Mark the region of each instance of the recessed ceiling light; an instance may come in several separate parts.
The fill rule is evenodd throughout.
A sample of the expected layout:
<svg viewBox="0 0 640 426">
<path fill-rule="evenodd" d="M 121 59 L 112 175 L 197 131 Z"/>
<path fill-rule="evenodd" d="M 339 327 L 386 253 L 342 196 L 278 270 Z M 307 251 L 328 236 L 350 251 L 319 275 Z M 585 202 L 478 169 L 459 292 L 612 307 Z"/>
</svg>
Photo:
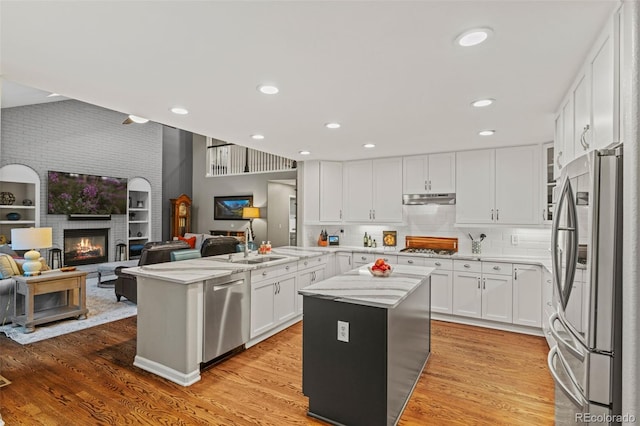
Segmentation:
<svg viewBox="0 0 640 426">
<path fill-rule="evenodd" d="M 310 155 L 311 152 L 307 150 L 302 150 L 298 152 L 300 153 L 298 154 L 303 155 Z"/>
<path fill-rule="evenodd" d="M 265 138 L 265 136 L 261 134 L 255 134 L 251 135 L 251 138 L 257 140 L 261 140 Z"/>
<path fill-rule="evenodd" d="M 49 93 L 51 94 L 47 95 L 47 97 L 58 97 L 62 95 L 55 93 Z"/>
<path fill-rule="evenodd" d="M 169 110 L 172 112 L 179 115 L 185 115 L 189 113 L 189 112 L 186 108 L 182 107 L 173 107 Z"/>
<path fill-rule="evenodd" d="M 375 144 L 371 143 L 367 143 L 362 146 L 365 148 L 374 148 L 375 146 Z"/>
<path fill-rule="evenodd" d="M 493 31 L 489 28 L 477 28 L 466 31 L 459 35 L 456 39 L 456 43 L 461 46 L 466 47 L 474 46 L 479 44 L 485 41 L 492 35 Z"/>
<path fill-rule="evenodd" d="M 339 123 L 335 122 L 329 122 L 331 123 L 326 123 L 325 126 L 326 127 L 330 129 L 337 129 L 341 127 L 341 125 Z"/>
<path fill-rule="evenodd" d="M 259 85 L 257 88 L 261 93 L 266 94 L 273 95 L 271 94 L 276 94 L 280 91 L 279 90 L 276 86 L 270 85 Z"/>
<path fill-rule="evenodd" d="M 495 102 L 495 99 L 488 98 L 486 99 L 480 99 L 472 102 L 471 105 L 474 107 L 485 107 L 490 105 Z"/>
<path fill-rule="evenodd" d="M 146 123 L 150 120 L 148 119 L 134 115 L 129 115 L 128 117 L 131 121 L 135 123 L 142 124 Z"/>
<path fill-rule="evenodd" d="M 479 132 L 480 137 L 481 136 L 490 136 L 494 134 L 495 132 L 495 130 L 483 130 Z"/>
</svg>

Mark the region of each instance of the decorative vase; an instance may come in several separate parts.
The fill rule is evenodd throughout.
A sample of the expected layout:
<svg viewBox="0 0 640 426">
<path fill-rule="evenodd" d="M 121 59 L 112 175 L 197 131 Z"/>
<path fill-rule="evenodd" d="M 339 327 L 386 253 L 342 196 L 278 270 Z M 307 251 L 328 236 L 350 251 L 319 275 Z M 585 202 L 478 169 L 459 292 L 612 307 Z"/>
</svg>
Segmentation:
<svg viewBox="0 0 640 426">
<path fill-rule="evenodd" d="M 6 218 L 9 220 L 14 221 L 20 220 L 21 216 L 19 213 L 15 212 L 11 212 L 6 214 Z"/>
<path fill-rule="evenodd" d="M 142 235 L 142 232 L 139 231 L 137 234 L 138 237 L 142 237 L 143 233 Z"/>
<path fill-rule="evenodd" d="M 144 205 L 143 201 L 137 201 L 137 208 L 143 208 L 144 206 Z"/>
<path fill-rule="evenodd" d="M 0 205 L 13 205 L 15 201 L 15 196 L 10 192 L 0 192 Z"/>
</svg>

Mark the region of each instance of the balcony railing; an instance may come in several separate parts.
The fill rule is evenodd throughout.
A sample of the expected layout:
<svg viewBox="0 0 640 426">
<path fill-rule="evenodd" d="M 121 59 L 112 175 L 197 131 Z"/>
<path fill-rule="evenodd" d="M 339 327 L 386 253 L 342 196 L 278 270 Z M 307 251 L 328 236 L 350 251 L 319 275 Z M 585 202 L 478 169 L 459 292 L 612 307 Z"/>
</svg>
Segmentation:
<svg viewBox="0 0 640 426">
<path fill-rule="evenodd" d="M 295 160 L 237 145 L 231 144 L 213 145 L 215 140 L 211 138 L 207 138 L 207 177 L 229 176 L 253 173 L 260 173 L 277 172 L 294 170 L 296 166 Z"/>
</svg>

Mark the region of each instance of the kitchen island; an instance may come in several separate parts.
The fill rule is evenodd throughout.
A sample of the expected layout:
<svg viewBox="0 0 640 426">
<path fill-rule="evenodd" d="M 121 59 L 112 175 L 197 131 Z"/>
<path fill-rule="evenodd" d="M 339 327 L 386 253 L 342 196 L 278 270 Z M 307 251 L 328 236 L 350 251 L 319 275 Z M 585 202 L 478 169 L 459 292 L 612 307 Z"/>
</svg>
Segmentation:
<svg viewBox="0 0 640 426">
<path fill-rule="evenodd" d="M 392 425 L 396 424 L 428 359 L 430 352 L 430 275 L 434 268 L 397 265 L 389 278 L 373 277 L 365 266 L 302 289 L 304 308 L 303 335 L 303 392 L 309 399 L 309 415 L 334 424 L 363 425 Z"/>
</svg>

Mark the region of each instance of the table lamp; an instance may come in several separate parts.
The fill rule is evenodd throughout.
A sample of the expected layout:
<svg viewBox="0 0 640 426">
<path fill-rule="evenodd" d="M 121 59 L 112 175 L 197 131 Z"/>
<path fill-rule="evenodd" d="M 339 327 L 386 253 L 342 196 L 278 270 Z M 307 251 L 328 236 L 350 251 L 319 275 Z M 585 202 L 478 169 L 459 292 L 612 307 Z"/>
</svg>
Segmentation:
<svg viewBox="0 0 640 426">
<path fill-rule="evenodd" d="M 253 219 L 258 218 L 260 218 L 260 211 L 258 207 L 244 207 L 242 211 L 242 218 L 245 219 L 249 219 L 250 240 L 253 241 L 254 239 L 254 234 L 252 226 Z M 248 244 L 248 241 L 244 243 Z"/>
<path fill-rule="evenodd" d="M 24 255 L 25 261 L 22 266 L 24 272 L 24 276 L 32 276 L 39 275 L 42 265 L 39 260 L 41 256 L 37 249 L 48 248 L 52 246 L 52 227 L 44 228 L 15 228 L 11 230 L 11 245 L 13 250 L 29 250 Z"/>
</svg>

